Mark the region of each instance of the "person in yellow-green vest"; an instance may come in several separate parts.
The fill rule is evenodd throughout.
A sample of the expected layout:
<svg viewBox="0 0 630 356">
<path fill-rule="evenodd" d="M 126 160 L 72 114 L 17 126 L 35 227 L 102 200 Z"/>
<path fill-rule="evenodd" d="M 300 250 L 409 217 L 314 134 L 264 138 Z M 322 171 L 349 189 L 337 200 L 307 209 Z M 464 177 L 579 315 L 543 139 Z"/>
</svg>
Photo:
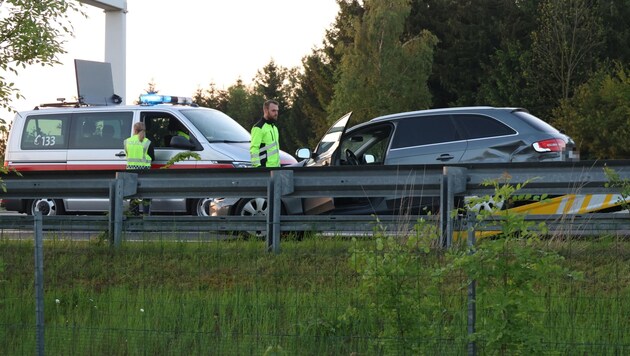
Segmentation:
<svg viewBox="0 0 630 356">
<path fill-rule="evenodd" d="M 133 135 L 124 141 L 124 145 L 127 161 L 126 170 L 147 170 L 151 168 L 151 162 L 155 159 L 153 143 L 146 137 L 146 128 L 144 122 L 136 122 L 133 127 Z M 143 208 L 143 212 L 146 216 L 150 214 L 150 199 L 144 199 L 141 203 Z M 137 209 L 138 202 L 131 201 L 131 205 L 132 211 Z"/>
<path fill-rule="evenodd" d="M 181 136 L 187 139 L 188 140 L 190 140 L 190 135 L 187 129 L 184 128 L 181 123 L 174 119 L 169 120 L 168 129 L 172 136 Z"/>
<path fill-rule="evenodd" d="M 279 105 L 277 101 L 273 100 L 266 100 L 263 106 L 263 117 L 251 128 L 251 141 L 250 150 L 252 167 L 280 167 L 280 157 L 279 134 L 276 124 L 279 111 Z"/>
</svg>

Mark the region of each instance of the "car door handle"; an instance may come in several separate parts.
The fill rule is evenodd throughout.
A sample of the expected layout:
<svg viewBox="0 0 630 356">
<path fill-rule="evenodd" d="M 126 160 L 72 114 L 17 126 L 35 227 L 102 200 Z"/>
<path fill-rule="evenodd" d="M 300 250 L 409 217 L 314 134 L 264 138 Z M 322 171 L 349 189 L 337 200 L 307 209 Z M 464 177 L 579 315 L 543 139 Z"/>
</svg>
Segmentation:
<svg viewBox="0 0 630 356">
<path fill-rule="evenodd" d="M 115 155 L 115 156 L 120 157 L 125 157 L 126 155 L 124 151 L 122 151 L 116 154 Z"/>
<path fill-rule="evenodd" d="M 443 154 L 436 158 L 436 160 L 442 161 L 446 161 L 454 159 L 454 156 L 453 156 L 449 154 Z"/>
</svg>

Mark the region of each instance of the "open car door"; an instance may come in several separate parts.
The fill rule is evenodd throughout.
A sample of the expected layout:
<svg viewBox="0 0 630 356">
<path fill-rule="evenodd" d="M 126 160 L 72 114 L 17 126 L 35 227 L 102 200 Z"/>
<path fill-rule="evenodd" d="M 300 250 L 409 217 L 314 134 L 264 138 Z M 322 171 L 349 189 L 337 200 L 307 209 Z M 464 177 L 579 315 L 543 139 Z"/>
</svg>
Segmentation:
<svg viewBox="0 0 630 356">
<path fill-rule="evenodd" d="M 327 166 L 331 165 L 331 161 L 334 153 L 339 146 L 342 138 L 346 131 L 352 112 L 349 112 L 343 116 L 332 125 L 318 144 L 315 150 L 305 166 L 312 167 Z M 315 198 L 304 198 L 303 205 L 304 213 L 310 215 L 321 214 L 334 209 L 334 202 L 333 198 L 325 197 L 319 197 Z"/>
</svg>

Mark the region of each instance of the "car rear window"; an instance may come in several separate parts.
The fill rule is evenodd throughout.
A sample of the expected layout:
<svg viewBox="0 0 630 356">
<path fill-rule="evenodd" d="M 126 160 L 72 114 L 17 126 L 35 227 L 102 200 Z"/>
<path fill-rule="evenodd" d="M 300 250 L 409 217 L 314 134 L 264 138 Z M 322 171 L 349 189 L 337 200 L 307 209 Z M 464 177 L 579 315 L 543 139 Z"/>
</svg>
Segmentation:
<svg viewBox="0 0 630 356">
<path fill-rule="evenodd" d="M 537 130 L 542 132 L 549 133 L 559 133 L 559 131 L 555 128 L 539 118 L 524 111 L 515 111 L 511 113 L 518 117 L 525 122 Z"/>
<path fill-rule="evenodd" d="M 399 148 L 441 143 L 461 140 L 455 127 L 453 122 L 449 116 L 445 115 L 437 116 L 426 116 L 407 118 L 400 120 L 397 125 L 391 148 L 394 149 Z"/>
</svg>

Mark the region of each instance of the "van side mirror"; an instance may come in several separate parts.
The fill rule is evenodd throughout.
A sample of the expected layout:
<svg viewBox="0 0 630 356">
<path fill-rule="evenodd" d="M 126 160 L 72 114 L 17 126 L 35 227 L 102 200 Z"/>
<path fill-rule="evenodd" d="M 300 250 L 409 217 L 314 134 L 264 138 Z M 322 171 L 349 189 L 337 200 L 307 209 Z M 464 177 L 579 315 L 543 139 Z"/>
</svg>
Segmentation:
<svg viewBox="0 0 630 356">
<path fill-rule="evenodd" d="M 311 150 L 308 148 L 300 148 L 296 150 L 296 156 L 300 159 L 310 159 L 312 154 Z"/>
<path fill-rule="evenodd" d="M 182 136 L 176 135 L 178 136 L 174 136 L 171 138 L 169 146 L 175 148 L 191 150 L 191 149 L 195 148 L 195 145 L 189 141 L 189 140 Z"/>
</svg>

